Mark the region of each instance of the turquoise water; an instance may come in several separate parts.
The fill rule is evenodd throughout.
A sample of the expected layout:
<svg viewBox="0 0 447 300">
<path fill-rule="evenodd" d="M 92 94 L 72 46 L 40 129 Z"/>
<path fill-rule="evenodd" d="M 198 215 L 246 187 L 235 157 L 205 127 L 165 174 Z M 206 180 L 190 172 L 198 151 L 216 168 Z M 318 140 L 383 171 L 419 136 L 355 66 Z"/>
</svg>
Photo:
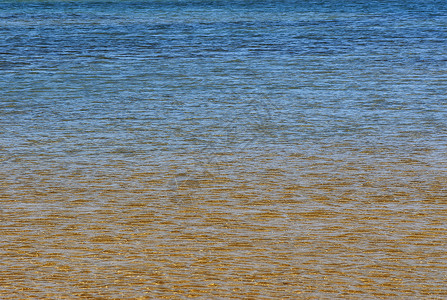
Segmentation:
<svg viewBox="0 0 447 300">
<path fill-rule="evenodd" d="M 188 297 L 287 297 L 408 296 L 445 296 L 446 256 L 438 250 L 446 245 L 447 153 L 447 7 L 446 1 L 167 1 L 53 1 L 0 1 L 0 196 L 4 238 L 2 243 L 3 295 L 22 297 Z M 361 241 L 380 239 L 384 233 L 389 243 L 373 245 Z M 347 248 L 330 248 L 325 243 L 334 238 Z M 196 254 L 204 264 L 181 265 Z M 201 239 L 203 231 L 229 240 Z M 338 236 L 327 228 L 355 235 L 356 239 Z M 366 271 L 361 255 L 377 263 Z M 270 254 L 269 258 L 249 254 L 256 248 Z M 371 275 L 372 270 L 389 270 L 388 276 Z M 117 251 L 106 258 L 99 256 L 111 247 Z M 150 220 L 126 226 L 144 215 Z M 117 264 L 129 281 L 120 281 Z M 148 274 L 145 269 L 156 269 L 158 276 Z M 378 263 L 395 258 L 395 265 Z M 423 233 L 413 240 L 415 227 Z M 327 249 L 323 255 L 308 249 Z M 186 281 L 192 271 L 197 281 Z M 362 233 L 356 231 L 359 224 L 366 227 Z M 26 272 L 34 269 L 35 280 Z M 241 272 L 255 277 L 238 277 Z M 76 235 L 65 228 L 77 228 Z M 142 265 L 155 260 L 151 268 Z M 310 241 L 302 244 L 304 233 Z M 341 254 L 351 253 L 352 261 Z M 27 252 L 38 256 L 22 257 Z M 205 263 L 215 260 L 213 268 Z M 217 242 L 221 248 L 212 252 Z M 309 261 L 304 269 L 300 262 Z"/>
</svg>

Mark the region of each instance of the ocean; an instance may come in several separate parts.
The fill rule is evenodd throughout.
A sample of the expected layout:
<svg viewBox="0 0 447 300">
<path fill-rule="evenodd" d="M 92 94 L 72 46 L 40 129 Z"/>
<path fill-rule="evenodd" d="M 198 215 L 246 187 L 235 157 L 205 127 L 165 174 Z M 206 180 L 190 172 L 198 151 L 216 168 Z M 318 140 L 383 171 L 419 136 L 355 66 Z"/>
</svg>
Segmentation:
<svg viewBox="0 0 447 300">
<path fill-rule="evenodd" d="M 242 299 L 308 299 L 447 298 L 447 65 L 447 2 L 432 0 L 340 0 L 277 0 L 218 0 L 76 1 L 0 0 L 0 272 L 0 297 L 11 299 Z"/>
</svg>

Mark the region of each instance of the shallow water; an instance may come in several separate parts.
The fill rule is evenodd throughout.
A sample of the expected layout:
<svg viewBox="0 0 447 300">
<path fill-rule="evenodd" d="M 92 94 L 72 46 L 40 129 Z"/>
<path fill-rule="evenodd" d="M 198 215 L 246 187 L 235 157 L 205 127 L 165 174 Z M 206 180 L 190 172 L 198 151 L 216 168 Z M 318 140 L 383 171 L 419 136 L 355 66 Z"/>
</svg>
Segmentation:
<svg viewBox="0 0 447 300">
<path fill-rule="evenodd" d="M 0 297 L 11 299 L 38 298 L 244 298 L 251 299 L 306 298 L 447 298 L 447 244 L 447 7 L 444 1 L 324 1 L 193 1 L 0 1 L 0 234 Z"/>
</svg>

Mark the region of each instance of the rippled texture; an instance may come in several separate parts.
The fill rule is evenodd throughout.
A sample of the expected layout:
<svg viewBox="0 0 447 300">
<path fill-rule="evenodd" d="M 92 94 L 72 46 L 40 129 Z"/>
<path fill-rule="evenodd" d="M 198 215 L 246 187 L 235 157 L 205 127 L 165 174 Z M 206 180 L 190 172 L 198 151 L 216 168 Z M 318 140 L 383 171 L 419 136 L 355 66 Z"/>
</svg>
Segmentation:
<svg viewBox="0 0 447 300">
<path fill-rule="evenodd" d="M 447 298 L 447 124 L 447 6 L 445 1 L 208 1 L 204 0 L 96 1 L 53 1 L 0 1 L 0 17 L 0 297 L 9 299 L 44 298 L 117 298 L 124 299 L 243 298 L 248 299 L 311 298 Z"/>
</svg>

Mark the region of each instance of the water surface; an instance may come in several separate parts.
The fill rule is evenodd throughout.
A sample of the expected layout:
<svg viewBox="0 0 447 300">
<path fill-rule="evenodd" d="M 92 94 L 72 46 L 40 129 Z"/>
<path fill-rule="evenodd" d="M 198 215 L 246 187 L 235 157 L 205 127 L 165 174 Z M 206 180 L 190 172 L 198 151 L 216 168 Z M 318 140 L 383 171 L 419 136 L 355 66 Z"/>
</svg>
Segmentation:
<svg viewBox="0 0 447 300">
<path fill-rule="evenodd" d="M 446 298 L 447 188 L 447 7 L 444 1 L 183 1 L 53 1 L 0 1 L 0 234 L 0 296 L 12 299 L 37 298 L 245 298 L 249 299 L 308 298 Z"/>
</svg>

